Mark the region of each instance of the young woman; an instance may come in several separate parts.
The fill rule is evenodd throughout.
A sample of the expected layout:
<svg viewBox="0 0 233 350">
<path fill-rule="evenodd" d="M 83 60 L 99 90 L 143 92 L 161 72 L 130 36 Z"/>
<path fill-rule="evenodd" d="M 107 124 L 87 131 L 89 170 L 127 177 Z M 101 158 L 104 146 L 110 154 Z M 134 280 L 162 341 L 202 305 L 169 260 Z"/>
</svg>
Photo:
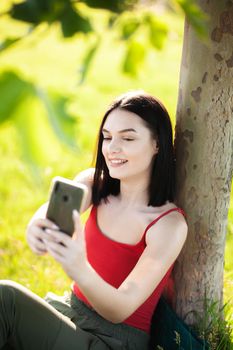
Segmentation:
<svg viewBox="0 0 233 350">
<path fill-rule="evenodd" d="M 140 350 L 147 349 L 152 314 L 168 280 L 174 263 L 186 239 L 187 227 L 182 211 L 174 203 L 174 155 L 171 123 L 168 113 L 160 101 L 145 93 L 136 91 L 124 94 L 114 101 L 107 111 L 100 126 L 95 168 L 83 172 L 75 179 L 88 187 L 89 193 L 85 206 L 85 210 L 92 206 L 89 217 L 83 229 L 78 212 L 74 213 L 75 232 L 72 238 L 60 232 L 54 224 L 45 218 L 46 204 L 33 217 L 27 229 L 27 237 L 29 245 L 36 254 L 48 253 L 59 263 L 70 278 L 74 281 L 70 295 L 60 298 L 50 293 L 45 301 L 18 284 L 3 280 L 0 285 L 0 348 L 10 349 L 59 350 L 65 349 L 74 350 L 136 349 Z"/>
</svg>

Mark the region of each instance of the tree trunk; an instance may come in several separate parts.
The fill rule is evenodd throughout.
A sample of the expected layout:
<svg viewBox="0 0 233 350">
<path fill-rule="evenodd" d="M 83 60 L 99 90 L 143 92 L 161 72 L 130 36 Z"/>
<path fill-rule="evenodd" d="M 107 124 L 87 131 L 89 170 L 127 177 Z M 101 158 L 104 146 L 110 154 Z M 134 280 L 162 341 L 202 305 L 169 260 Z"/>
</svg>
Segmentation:
<svg viewBox="0 0 233 350">
<path fill-rule="evenodd" d="M 189 324 L 194 324 L 195 320 L 192 309 L 203 314 L 203 303 L 205 296 L 211 300 L 218 301 L 222 304 L 223 290 L 224 252 L 228 209 L 229 205 L 233 163 L 233 5 L 232 1 L 207 0 L 199 2 L 202 10 L 210 16 L 208 28 L 208 40 L 203 43 L 186 21 L 185 26 L 183 52 L 181 65 L 179 97 L 177 111 L 176 140 L 175 140 L 177 163 L 177 202 L 186 211 L 189 230 L 188 237 L 184 248 L 177 262 L 174 273 L 177 296 L 175 303 L 175 308 L 178 314 Z"/>
</svg>

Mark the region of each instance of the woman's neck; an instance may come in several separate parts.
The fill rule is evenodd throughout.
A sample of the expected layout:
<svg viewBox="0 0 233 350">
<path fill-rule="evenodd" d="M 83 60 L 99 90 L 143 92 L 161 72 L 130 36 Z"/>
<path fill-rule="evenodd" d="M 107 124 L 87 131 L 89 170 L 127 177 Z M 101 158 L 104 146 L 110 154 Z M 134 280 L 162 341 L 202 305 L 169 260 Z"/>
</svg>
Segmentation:
<svg viewBox="0 0 233 350">
<path fill-rule="evenodd" d="M 144 205 L 148 205 L 149 198 L 148 193 L 148 184 L 142 183 L 141 183 L 137 181 L 135 183 L 123 181 L 121 181 L 120 186 L 120 191 L 119 198 L 122 205 L 126 207 L 132 206 L 134 207 L 138 207 Z"/>
</svg>

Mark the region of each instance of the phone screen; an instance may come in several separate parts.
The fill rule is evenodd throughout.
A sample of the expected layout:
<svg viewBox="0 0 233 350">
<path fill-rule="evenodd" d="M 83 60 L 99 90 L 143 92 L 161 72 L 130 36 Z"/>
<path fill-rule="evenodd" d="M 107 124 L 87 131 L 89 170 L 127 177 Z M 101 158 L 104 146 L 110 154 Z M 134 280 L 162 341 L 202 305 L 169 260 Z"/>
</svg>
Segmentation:
<svg viewBox="0 0 233 350">
<path fill-rule="evenodd" d="M 87 190 L 85 185 L 60 177 L 56 177 L 53 181 L 46 217 L 55 223 L 59 227 L 61 231 L 67 234 L 72 236 L 74 231 L 74 227 L 72 215 L 74 209 L 78 210 L 80 213 Z"/>
</svg>

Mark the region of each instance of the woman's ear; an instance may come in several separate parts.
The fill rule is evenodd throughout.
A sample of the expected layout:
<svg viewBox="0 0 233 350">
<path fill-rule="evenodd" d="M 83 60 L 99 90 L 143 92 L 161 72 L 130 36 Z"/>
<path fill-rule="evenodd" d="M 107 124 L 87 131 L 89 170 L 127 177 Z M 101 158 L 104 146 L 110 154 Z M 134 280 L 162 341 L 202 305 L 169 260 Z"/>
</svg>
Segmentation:
<svg viewBox="0 0 233 350">
<path fill-rule="evenodd" d="M 156 155 L 158 153 L 159 149 L 158 142 L 155 140 L 153 140 L 153 147 L 154 155 Z"/>
</svg>

